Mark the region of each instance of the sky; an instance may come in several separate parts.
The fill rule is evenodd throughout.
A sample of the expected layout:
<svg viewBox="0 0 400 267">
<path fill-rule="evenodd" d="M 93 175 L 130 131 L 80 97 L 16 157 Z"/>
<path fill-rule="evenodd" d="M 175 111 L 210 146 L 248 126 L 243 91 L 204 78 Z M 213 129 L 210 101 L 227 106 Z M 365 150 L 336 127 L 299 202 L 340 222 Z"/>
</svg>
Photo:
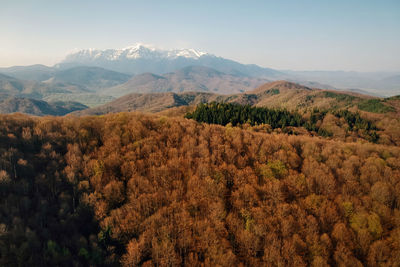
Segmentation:
<svg viewBox="0 0 400 267">
<path fill-rule="evenodd" d="M 400 71 L 400 0 L 297 0 L 265 1 L 187 0 L 136 1 L 120 0 L 0 0 L 0 67 L 19 65 L 44 64 L 50 66 L 60 61 L 69 53 L 78 49 L 94 48 L 101 49 L 126 47 L 138 42 L 149 44 L 165 49 L 192 48 L 248 64 L 254 64 L 277 69 L 308 70 L 387 71 Z"/>
</svg>

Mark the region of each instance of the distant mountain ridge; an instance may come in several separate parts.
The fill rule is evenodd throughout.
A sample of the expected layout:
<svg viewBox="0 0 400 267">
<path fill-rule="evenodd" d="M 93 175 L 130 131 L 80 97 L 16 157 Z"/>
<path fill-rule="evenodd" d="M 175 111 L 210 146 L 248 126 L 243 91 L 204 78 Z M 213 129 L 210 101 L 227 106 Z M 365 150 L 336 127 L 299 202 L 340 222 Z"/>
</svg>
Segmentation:
<svg viewBox="0 0 400 267">
<path fill-rule="evenodd" d="M 242 64 L 235 61 L 192 49 L 164 50 L 141 44 L 138 44 L 122 49 L 90 50 L 86 49 L 69 54 L 66 58 L 57 65 L 58 68 L 67 68 L 73 66 L 86 65 L 97 66 L 116 71 L 133 74 L 152 73 L 159 75 L 175 71 L 188 66 L 197 65 L 212 68 L 230 75 L 254 77 L 265 78 L 271 80 L 289 80 L 300 83 L 318 83 L 322 85 L 326 88 L 331 88 L 348 89 L 349 88 L 365 90 L 374 94 L 383 95 L 395 95 L 400 93 L 400 84 L 397 77 L 400 73 L 380 72 L 374 72 L 366 73 L 343 71 L 295 71 L 277 70 L 258 66 L 254 64 Z"/>
<path fill-rule="evenodd" d="M 0 113 L 4 114 L 15 113 L 22 113 L 39 116 L 51 115 L 56 116 L 61 116 L 65 115 L 74 111 L 83 110 L 89 107 L 77 102 L 48 102 L 36 99 L 7 96 L 2 95 L 0 98 Z"/>
<path fill-rule="evenodd" d="M 100 94 L 97 92 L 103 89 L 124 83 L 130 79 L 131 75 L 116 72 L 97 67 L 80 66 L 64 70 L 60 70 L 52 69 L 51 71 L 39 65 L 30 66 L 25 69 L 21 67 L 7 68 L 7 75 L 0 73 L 0 93 L 6 94 L 19 97 L 26 97 L 40 100 L 63 101 L 75 101 L 92 106 L 98 104 L 102 104 L 113 99 L 113 97 Z M 31 80 L 25 80 L 16 77 L 25 77 L 28 71 L 30 76 L 36 74 L 40 76 L 31 77 Z M 46 76 L 44 76 L 42 71 L 46 71 Z"/>
<path fill-rule="evenodd" d="M 154 46 L 138 43 L 131 46 L 121 49 L 108 49 L 104 50 L 90 49 L 86 49 L 80 50 L 74 53 L 68 54 L 63 62 L 73 62 L 77 60 L 88 60 L 88 61 L 96 59 L 109 60 L 115 61 L 119 60 L 144 58 L 149 59 L 175 59 L 179 57 L 197 59 L 205 55 L 209 55 L 208 53 L 200 51 L 193 49 L 178 49 L 170 50 L 156 49 Z"/>
<path fill-rule="evenodd" d="M 17 95 L 29 94 L 29 92 L 33 91 L 35 87 L 36 83 L 36 82 L 32 81 L 28 81 L 20 80 L 16 78 L 6 75 L 0 73 L 0 93 L 2 94 Z"/>
<path fill-rule="evenodd" d="M 237 76 L 224 73 L 214 69 L 202 66 L 189 66 L 173 72 L 160 75 L 150 73 L 146 73 L 134 76 L 130 80 L 123 84 L 118 85 L 114 87 L 108 88 L 102 91 L 103 94 L 110 95 L 117 97 L 132 93 L 175 92 L 185 92 L 189 91 L 204 92 L 212 92 L 222 94 L 228 94 L 244 92 L 251 90 L 269 81 L 269 80 L 261 78 Z"/>
<path fill-rule="evenodd" d="M 247 65 L 239 63 L 235 61 L 223 58 L 204 52 L 198 51 L 194 49 L 181 49 L 169 50 L 157 49 L 151 46 L 140 44 L 136 44 L 132 46 L 122 49 L 111 49 L 101 50 L 87 49 L 78 51 L 70 54 L 55 67 L 60 68 L 67 68 L 81 65 L 96 66 L 120 72 L 134 74 L 139 74 L 147 72 L 158 74 L 172 72 L 185 67 L 195 65 L 213 68 L 217 70 L 228 74 L 257 77 L 284 77 L 287 75 L 271 68 L 263 68 L 256 65 Z"/>
<path fill-rule="evenodd" d="M 343 89 L 350 89 L 366 91 L 375 95 L 383 95 L 387 96 L 399 94 L 400 92 L 400 72 L 367 72 L 345 71 L 281 71 L 292 77 L 291 79 L 297 81 L 314 81 L 323 84 L 328 84 L 336 88 Z"/>
<path fill-rule="evenodd" d="M 7 68 L 0 68 L 0 72 L 18 79 L 25 80 L 39 81 L 43 81 L 49 79 L 53 74 L 56 71 L 55 68 L 39 64 L 35 64 L 37 65 L 23 66 L 15 66 Z"/>
<path fill-rule="evenodd" d="M 163 76 L 168 73 L 172 73 L 190 66 L 197 66 L 211 68 L 228 75 L 240 77 L 267 79 L 272 81 L 281 80 L 287 80 L 306 85 L 325 89 L 354 90 L 359 90 L 367 92 L 372 95 L 391 96 L 400 94 L 400 72 L 366 72 L 344 71 L 305 71 L 277 70 L 252 64 L 243 64 L 236 61 L 224 58 L 205 52 L 192 49 L 173 49 L 169 50 L 161 49 L 139 43 L 122 49 L 85 49 L 71 53 L 53 67 L 41 65 L 23 66 L 18 66 L 7 68 L 0 68 L 0 73 L 22 80 L 41 82 L 50 80 L 61 71 L 77 67 L 95 67 L 128 75 L 140 75 L 144 73 L 152 73 L 156 75 Z M 118 85 L 118 82 L 99 81 L 89 85 L 84 89 L 95 90 Z M 57 83 L 54 87 L 57 94 L 70 91 L 65 85 L 58 89 Z M 76 73 L 77 77 L 84 78 L 86 72 L 82 71 L 82 74 Z"/>
<path fill-rule="evenodd" d="M 117 85 L 123 83 L 127 81 L 131 78 L 131 75 L 126 74 L 108 70 L 98 67 L 94 67 L 81 66 L 55 72 L 51 79 L 43 82 L 58 83 L 66 83 L 73 84 L 79 86 L 83 89 L 94 91 L 100 91 L 100 89 L 106 88 Z"/>
</svg>

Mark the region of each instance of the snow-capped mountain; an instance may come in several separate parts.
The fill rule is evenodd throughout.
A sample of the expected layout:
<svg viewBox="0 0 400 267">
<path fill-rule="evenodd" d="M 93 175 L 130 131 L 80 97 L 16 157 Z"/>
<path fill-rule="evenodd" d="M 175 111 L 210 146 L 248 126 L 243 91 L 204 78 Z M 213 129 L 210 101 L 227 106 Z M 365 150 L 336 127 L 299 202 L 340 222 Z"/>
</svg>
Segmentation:
<svg viewBox="0 0 400 267">
<path fill-rule="evenodd" d="M 168 50 L 156 49 L 155 47 L 139 43 L 122 49 L 108 49 L 104 50 L 88 49 L 81 50 L 74 53 L 69 54 L 63 62 L 65 63 L 69 62 L 82 61 L 82 60 L 89 61 L 107 60 L 114 61 L 122 60 L 139 59 L 176 59 L 180 57 L 194 59 L 198 59 L 203 56 L 208 54 L 204 52 L 198 51 L 194 49 L 186 49 Z"/>
<path fill-rule="evenodd" d="M 152 46 L 139 43 L 122 49 L 108 49 L 104 50 L 90 49 L 81 50 L 67 55 L 65 59 L 55 66 L 62 69 L 78 66 L 95 66 L 120 72 L 131 74 L 138 74 L 148 72 L 158 74 L 162 74 L 175 71 L 190 66 L 202 66 L 212 68 L 228 74 L 242 76 L 249 76 L 270 78 L 282 78 L 283 73 L 272 69 L 260 67 L 256 65 L 246 65 L 227 59 L 204 52 L 193 49 L 180 49 L 168 50 L 158 49 Z"/>
</svg>

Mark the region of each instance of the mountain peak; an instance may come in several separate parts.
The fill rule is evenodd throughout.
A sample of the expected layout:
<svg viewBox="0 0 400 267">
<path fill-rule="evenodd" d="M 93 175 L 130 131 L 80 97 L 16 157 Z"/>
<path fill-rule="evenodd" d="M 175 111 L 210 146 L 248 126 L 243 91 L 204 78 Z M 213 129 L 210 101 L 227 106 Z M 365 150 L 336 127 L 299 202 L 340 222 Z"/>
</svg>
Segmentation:
<svg viewBox="0 0 400 267">
<path fill-rule="evenodd" d="M 121 49 L 122 50 L 130 50 L 135 49 L 146 48 L 152 50 L 156 50 L 156 47 L 152 45 L 148 44 L 143 44 L 145 43 L 136 42 L 138 43 L 135 43 L 131 45 Z"/>
<path fill-rule="evenodd" d="M 76 51 L 67 55 L 64 60 L 55 65 L 55 69 L 65 69 L 80 65 L 87 66 L 96 66 L 115 71 L 131 74 L 138 74 L 148 72 L 159 74 L 164 74 L 175 71 L 188 66 L 197 65 L 215 69 L 220 72 L 237 76 L 257 77 L 268 78 L 273 77 L 274 80 L 278 78 L 287 78 L 286 74 L 282 72 L 267 68 L 260 67 L 256 65 L 250 65 L 242 64 L 233 60 L 227 59 L 202 51 L 191 48 L 181 49 L 163 49 L 146 44 L 141 43 L 137 43 L 130 46 L 119 49 L 107 49 L 103 50 L 95 49 L 87 49 Z"/>
<path fill-rule="evenodd" d="M 136 43 L 132 45 L 121 49 L 107 49 L 103 50 L 93 49 L 85 49 L 81 50 L 68 54 L 63 62 L 71 62 L 84 60 L 85 61 L 107 60 L 112 61 L 125 60 L 140 59 L 175 59 L 180 57 L 193 59 L 197 59 L 205 55 L 209 55 L 208 53 L 196 50 L 191 48 L 187 49 L 179 49 L 169 50 L 159 49 L 151 45 L 140 43 Z"/>
</svg>

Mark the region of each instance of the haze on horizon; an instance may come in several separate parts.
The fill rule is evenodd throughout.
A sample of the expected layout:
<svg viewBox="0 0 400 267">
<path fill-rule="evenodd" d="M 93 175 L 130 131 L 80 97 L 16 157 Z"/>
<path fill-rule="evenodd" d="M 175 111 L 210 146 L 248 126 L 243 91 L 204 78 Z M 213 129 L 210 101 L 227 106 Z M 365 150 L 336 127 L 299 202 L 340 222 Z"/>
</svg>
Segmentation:
<svg viewBox="0 0 400 267">
<path fill-rule="evenodd" d="M 62 1 L 41 0 L 37 1 L 22 0 L 18 1 L 2 0 L 0 12 L 0 67 L 37 64 L 53 65 L 63 59 L 71 50 L 91 48 L 101 49 L 112 48 L 123 48 L 137 42 L 149 43 L 164 49 L 185 48 L 193 48 L 244 63 L 279 69 L 306 70 L 400 71 L 400 0 L 375 1 L 371 0 L 329 1 L 294 0 L 282 1 L 213 1 L 207 0 L 200 3 L 193 1 L 132 1 L 122 0 L 110 1 L 96 0 L 80 1 L 76 0 Z"/>
</svg>

